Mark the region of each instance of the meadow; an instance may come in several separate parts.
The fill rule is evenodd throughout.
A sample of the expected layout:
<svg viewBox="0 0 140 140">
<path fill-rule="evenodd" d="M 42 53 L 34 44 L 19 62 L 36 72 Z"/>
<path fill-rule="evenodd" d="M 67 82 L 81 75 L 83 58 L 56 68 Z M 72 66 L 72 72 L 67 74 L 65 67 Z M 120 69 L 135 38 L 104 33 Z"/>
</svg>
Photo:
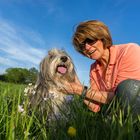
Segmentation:
<svg viewBox="0 0 140 140">
<path fill-rule="evenodd" d="M 70 105 L 71 110 L 71 114 L 67 116 L 67 123 L 63 120 L 59 120 L 52 123 L 51 127 L 47 127 L 46 118 L 48 116 L 42 115 L 37 109 L 33 109 L 32 114 L 29 110 L 28 105 L 28 97 L 24 91 L 26 85 L 21 85 L 9 83 L 0 82 L 0 140 L 140 140 L 140 116 L 133 116 L 131 112 L 131 107 L 128 108 L 126 112 L 121 108 L 119 102 L 112 101 L 110 105 L 104 105 L 99 113 L 94 113 L 88 110 L 88 109 L 83 103 L 82 99 L 76 96 L 74 97 L 74 101 Z"/>
</svg>

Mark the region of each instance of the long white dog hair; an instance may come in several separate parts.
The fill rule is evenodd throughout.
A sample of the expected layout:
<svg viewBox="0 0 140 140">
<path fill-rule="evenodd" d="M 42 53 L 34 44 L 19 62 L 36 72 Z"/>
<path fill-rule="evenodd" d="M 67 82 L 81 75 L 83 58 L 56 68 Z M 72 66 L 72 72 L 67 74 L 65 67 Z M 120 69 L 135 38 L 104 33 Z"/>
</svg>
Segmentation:
<svg viewBox="0 0 140 140">
<path fill-rule="evenodd" d="M 64 84 L 64 82 L 74 82 L 76 73 L 74 67 L 74 65 L 71 58 L 70 57 L 64 50 L 53 49 L 49 51 L 47 56 L 41 61 L 40 66 L 40 70 L 37 81 L 32 91 L 33 91 L 31 95 L 30 93 L 30 102 L 31 106 L 37 106 L 37 105 L 41 106 L 42 110 L 46 109 L 45 105 L 44 107 L 45 102 L 50 103 L 49 106 L 49 107 L 51 111 L 48 113 L 52 114 L 52 113 L 58 116 L 60 115 L 59 113 L 59 109 L 66 108 L 66 105 L 69 100 L 70 98 L 71 100 L 71 96 L 68 96 L 68 95 L 61 92 L 61 88 L 65 89 Z"/>
</svg>

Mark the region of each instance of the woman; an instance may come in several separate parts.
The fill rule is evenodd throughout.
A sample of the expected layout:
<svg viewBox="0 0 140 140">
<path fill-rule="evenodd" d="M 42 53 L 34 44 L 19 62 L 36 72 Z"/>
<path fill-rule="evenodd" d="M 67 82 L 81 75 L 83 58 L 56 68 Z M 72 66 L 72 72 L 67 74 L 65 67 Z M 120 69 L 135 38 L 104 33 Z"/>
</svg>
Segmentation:
<svg viewBox="0 0 140 140">
<path fill-rule="evenodd" d="M 137 44 L 131 43 L 127 44 L 115 45 L 112 44 L 112 39 L 109 31 L 106 25 L 100 21 L 94 20 L 82 22 L 77 27 L 75 32 L 73 36 L 73 44 L 76 50 L 85 56 L 96 61 L 91 65 L 90 72 L 90 88 L 86 89 L 86 87 L 82 85 L 76 76 L 77 82 L 73 83 L 66 83 L 66 88 L 65 90 L 69 93 L 73 93 L 78 95 L 85 96 L 84 103 L 94 112 L 100 111 L 101 105 L 104 104 L 109 103 L 113 98 L 116 94 L 119 97 L 123 97 L 123 100 L 127 98 L 129 104 L 135 98 L 135 102 L 136 106 L 134 109 L 140 112 L 140 93 L 138 97 L 138 92 L 140 85 L 140 48 Z"/>
</svg>

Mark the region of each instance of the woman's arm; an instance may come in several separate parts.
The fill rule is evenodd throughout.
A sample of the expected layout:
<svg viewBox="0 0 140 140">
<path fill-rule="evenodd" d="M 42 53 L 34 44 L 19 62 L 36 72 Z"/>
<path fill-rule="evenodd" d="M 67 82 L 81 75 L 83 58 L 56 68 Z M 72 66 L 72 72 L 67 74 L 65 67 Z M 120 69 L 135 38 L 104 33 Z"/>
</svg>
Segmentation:
<svg viewBox="0 0 140 140">
<path fill-rule="evenodd" d="M 114 92 L 110 92 L 100 91 L 95 90 L 91 88 L 90 87 L 87 91 L 86 96 L 85 96 L 87 100 L 94 101 L 100 103 L 105 104 L 109 102 L 113 99 L 114 95 Z M 70 88 L 68 89 L 66 89 L 68 93 L 73 93 L 77 95 L 81 96 L 84 86 L 78 83 L 79 84 L 75 83 L 69 83 L 68 82 L 69 86 L 68 85 L 66 86 Z"/>
<path fill-rule="evenodd" d="M 88 107 L 89 109 L 90 110 L 94 112 L 99 112 L 101 107 L 101 104 L 105 104 L 109 102 L 113 99 L 114 95 L 114 93 L 112 92 L 106 92 L 100 91 L 96 91 L 90 88 L 87 90 L 87 92 L 85 98 L 83 101 Z M 72 92 L 77 95 L 81 96 L 82 92 L 84 87 L 82 85 L 78 85 L 74 84 L 73 86 L 71 84 L 71 87 L 73 87 L 73 90 Z"/>
<path fill-rule="evenodd" d="M 100 105 L 103 104 L 110 102 L 114 96 L 114 93 L 112 92 L 106 92 L 94 90 L 91 88 L 89 88 L 86 93 L 86 94 L 85 98 L 83 102 L 87 105 L 90 110 L 94 112 L 98 112 L 100 109 Z M 65 92 L 67 94 L 71 94 L 69 93 L 81 96 L 83 91 L 84 87 L 77 78 L 76 78 L 75 82 L 70 83 L 66 82 L 65 83 L 65 87 L 66 87 L 63 92 Z"/>
<path fill-rule="evenodd" d="M 90 100 L 96 101 L 96 102 L 105 104 L 109 102 L 113 99 L 114 95 L 114 92 L 99 91 L 95 90 L 91 88 L 89 88 L 86 94 L 86 98 Z"/>
</svg>

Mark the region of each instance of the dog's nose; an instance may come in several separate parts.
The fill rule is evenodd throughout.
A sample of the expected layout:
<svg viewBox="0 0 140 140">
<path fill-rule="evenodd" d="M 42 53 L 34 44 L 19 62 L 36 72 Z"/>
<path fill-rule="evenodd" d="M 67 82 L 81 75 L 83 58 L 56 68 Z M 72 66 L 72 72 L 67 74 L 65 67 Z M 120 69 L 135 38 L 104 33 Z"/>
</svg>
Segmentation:
<svg viewBox="0 0 140 140">
<path fill-rule="evenodd" d="M 61 58 L 62 62 L 66 62 L 68 60 L 67 56 L 62 56 Z"/>
</svg>

